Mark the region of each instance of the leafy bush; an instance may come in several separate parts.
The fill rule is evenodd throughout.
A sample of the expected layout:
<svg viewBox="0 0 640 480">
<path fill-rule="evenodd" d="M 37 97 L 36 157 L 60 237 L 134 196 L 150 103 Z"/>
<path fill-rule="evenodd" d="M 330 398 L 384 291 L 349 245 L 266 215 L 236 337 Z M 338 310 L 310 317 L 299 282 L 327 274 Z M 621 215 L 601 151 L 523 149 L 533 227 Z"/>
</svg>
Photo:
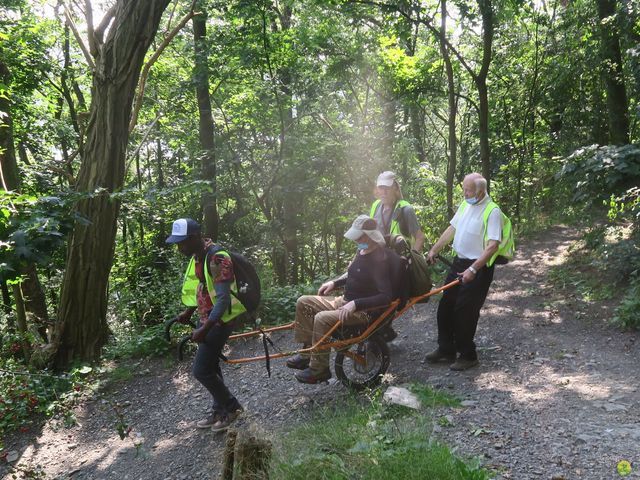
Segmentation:
<svg viewBox="0 0 640 480">
<path fill-rule="evenodd" d="M 615 324 L 628 329 L 640 329 L 640 276 L 636 276 L 632 281 L 628 290 L 620 304 L 616 310 L 616 314 L 613 320 Z"/>
<path fill-rule="evenodd" d="M 640 187 L 635 187 L 630 188 L 618 196 L 612 195 L 609 201 L 609 207 L 608 216 L 611 221 L 628 218 L 635 224 L 636 228 L 640 228 Z"/>
<path fill-rule="evenodd" d="M 72 369 L 68 374 L 59 376 L 43 372 L 36 373 L 27 370 L 22 364 L 12 360 L 5 360 L 0 366 L 0 437 L 9 431 L 19 428 L 25 432 L 36 414 L 45 414 L 50 417 L 61 415 L 65 423 L 72 423 L 72 411 L 70 407 L 80 395 L 84 385 L 86 376 L 93 370 L 86 366 Z"/>
<path fill-rule="evenodd" d="M 278 286 L 273 286 L 262 292 L 262 297 L 260 309 L 260 315 L 264 323 L 271 324 L 278 324 L 287 323 L 293 321 L 295 314 L 296 301 L 301 296 L 307 294 L 316 294 L 318 286 L 314 284 L 298 284 L 300 285 Z"/>
<path fill-rule="evenodd" d="M 106 346 L 106 350 L 105 355 L 110 358 L 136 358 L 165 355 L 171 349 L 171 344 L 165 339 L 164 332 L 164 324 L 157 324 L 143 329 L 142 331 L 135 331 L 123 332 L 114 338 L 112 343 Z"/>
<path fill-rule="evenodd" d="M 158 238 L 158 234 L 151 231 L 146 231 L 143 238 L 129 226 L 126 241 L 117 242 L 113 266 L 109 279 L 110 306 L 111 322 L 143 326 L 154 325 L 175 314 L 181 309 L 180 294 L 187 259 L 176 251 L 166 248 L 164 237 Z"/>
<path fill-rule="evenodd" d="M 637 183 L 640 178 L 640 145 L 624 145 L 620 146 L 608 145 L 603 146 L 591 145 L 577 150 L 566 158 L 562 169 L 558 174 L 558 178 L 566 179 L 574 185 L 574 199 L 589 205 L 595 200 L 609 199 L 612 194 L 618 195 Z"/>
<path fill-rule="evenodd" d="M 66 234 L 70 232 L 75 221 L 87 222 L 84 218 L 72 210 L 71 206 L 75 200 L 77 196 L 69 195 L 42 197 L 12 193 L 0 190 L 0 238 L 7 239 L 0 242 L 0 264 L 3 273 L 2 277 L 6 280 L 15 278 L 22 262 L 28 262 L 40 265 L 50 266 L 52 257 L 64 244 Z"/>
</svg>

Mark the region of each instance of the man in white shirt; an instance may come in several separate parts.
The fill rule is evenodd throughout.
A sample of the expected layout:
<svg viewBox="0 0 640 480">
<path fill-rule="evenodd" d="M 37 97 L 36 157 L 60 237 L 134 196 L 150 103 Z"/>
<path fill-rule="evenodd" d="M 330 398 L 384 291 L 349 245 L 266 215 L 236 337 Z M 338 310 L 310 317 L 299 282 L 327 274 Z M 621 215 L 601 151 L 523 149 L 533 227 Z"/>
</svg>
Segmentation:
<svg viewBox="0 0 640 480">
<path fill-rule="evenodd" d="M 490 261 L 497 251 L 500 244 L 502 231 L 502 216 L 499 208 L 494 208 L 489 212 L 485 222 L 485 210 L 491 201 L 487 191 L 487 181 L 478 173 L 473 173 L 466 176 L 463 181 L 464 201 L 459 207 L 449 226 L 428 253 L 427 260 L 431 263 L 435 263 L 438 252 L 453 240 L 453 247 L 456 253 L 452 267 L 447 275 L 446 283 L 453 281 L 456 277 L 461 277 L 463 283 L 445 291 L 439 303 L 437 315 L 438 327 L 438 348 L 425 356 L 429 363 L 449 362 L 452 370 L 460 371 L 477 366 L 478 362 L 474 340 L 480 310 L 484 302 L 493 278 L 494 268 Z"/>
</svg>

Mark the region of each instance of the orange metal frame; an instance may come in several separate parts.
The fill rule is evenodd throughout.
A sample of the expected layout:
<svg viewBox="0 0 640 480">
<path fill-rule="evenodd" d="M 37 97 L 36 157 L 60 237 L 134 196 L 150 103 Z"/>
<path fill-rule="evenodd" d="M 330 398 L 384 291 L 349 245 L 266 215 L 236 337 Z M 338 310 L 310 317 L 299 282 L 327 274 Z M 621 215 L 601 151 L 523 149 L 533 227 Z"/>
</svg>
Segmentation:
<svg viewBox="0 0 640 480">
<path fill-rule="evenodd" d="M 410 298 L 402 309 L 396 312 L 399 301 L 395 300 L 372 322 L 368 326 L 363 333 L 358 336 L 347 339 L 326 342 L 337 329 L 342 325 L 341 322 L 337 322 L 320 340 L 310 347 L 287 352 L 281 352 L 270 354 L 268 358 L 273 359 L 286 357 L 301 353 L 306 353 L 313 354 L 333 349 L 342 349 L 360 343 L 376 331 L 389 315 L 394 314 L 394 320 L 399 317 L 407 310 L 424 299 L 437 294 L 459 284 L 461 280 L 457 279 L 443 286 L 432 290 L 420 296 Z M 229 336 L 229 341 L 239 339 L 248 338 L 278 331 L 290 330 L 294 328 L 295 321 L 288 324 Z M 226 359 L 225 362 L 231 364 L 238 364 L 266 360 L 266 356 L 257 356 L 234 359 Z M 349 356 L 359 363 L 365 363 L 364 358 L 352 352 L 346 351 L 345 355 Z"/>
</svg>

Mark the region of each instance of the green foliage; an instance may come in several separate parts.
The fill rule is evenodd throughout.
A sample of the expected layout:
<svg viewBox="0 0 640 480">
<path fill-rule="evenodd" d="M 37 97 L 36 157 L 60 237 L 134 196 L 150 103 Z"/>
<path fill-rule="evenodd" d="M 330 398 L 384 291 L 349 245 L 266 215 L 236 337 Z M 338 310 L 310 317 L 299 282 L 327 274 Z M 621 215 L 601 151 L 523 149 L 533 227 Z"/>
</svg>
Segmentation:
<svg viewBox="0 0 640 480">
<path fill-rule="evenodd" d="M 616 313 L 613 320 L 614 324 L 626 329 L 640 329 L 640 276 L 636 271 L 636 274 L 631 281 L 626 293 L 616 310 Z"/>
<path fill-rule="evenodd" d="M 267 323 L 292 320 L 296 298 L 316 288 L 274 285 L 308 284 L 344 271 L 354 247 L 341 237 L 355 215 L 369 210 L 375 176 L 384 169 L 396 170 L 406 199 L 414 205 L 429 247 L 448 223 L 446 178 L 452 146 L 447 134 L 448 109 L 447 84 L 438 34 L 440 12 L 423 2 L 370 4 L 363 2 L 301 0 L 282 4 L 232 0 L 200 4 L 207 12 L 207 53 L 208 74 L 215 144 L 215 178 L 203 169 L 194 81 L 193 33 L 187 28 L 179 32 L 151 69 L 137 126 L 132 133 L 124 173 L 124 188 L 109 197 L 120 204 L 114 261 L 109 284 L 108 322 L 126 355 L 160 354 L 167 346 L 154 346 L 152 330 L 178 311 L 184 259 L 167 252 L 164 240 L 173 219 L 188 216 L 201 220 L 203 194 L 214 194 L 219 216 L 219 240 L 253 256 L 265 285 L 262 316 Z M 585 206 L 607 200 L 611 221 L 638 223 L 639 133 L 640 66 L 637 43 L 638 13 L 625 1 L 617 18 L 625 68 L 622 80 L 628 93 L 632 146 L 604 147 L 609 137 L 597 13 L 589 0 L 575 0 L 559 9 L 547 2 L 514 3 L 496 8 L 491 66 L 488 74 L 492 196 L 520 230 L 534 231 L 556 219 L 582 216 Z M 0 61 L 10 72 L 0 86 L 0 96 L 7 101 L 24 196 L 0 196 L 0 266 L 3 278 L 16 278 L 20 262 L 38 262 L 50 311 L 56 311 L 58 285 L 63 274 L 66 236 L 75 222 L 72 197 L 58 193 L 78 184 L 79 162 L 92 160 L 86 153 L 86 111 L 92 95 L 92 80 L 82 54 L 61 19 L 41 19 L 28 1 L 11 0 L 0 5 Z M 477 73 L 482 56 L 481 17 L 476 2 L 457 2 L 446 19 L 456 104 L 457 164 L 452 174 L 454 205 L 462 198 L 458 186 L 464 174 L 483 168 L 479 159 L 478 88 L 466 67 Z M 633 269 L 634 241 L 611 242 L 588 262 L 590 268 L 628 276 Z M 585 299 L 611 293 L 595 285 L 579 285 Z M 169 31 L 175 18 L 168 10 L 159 30 Z M 74 3 L 69 6 L 82 31 L 82 16 Z M 571 284 L 572 276 L 559 272 L 558 281 Z"/>
<path fill-rule="evenodd" d="M 617 195 L 623 192 L 632 185 L 636 185 L 640 180 L 640 145 L 630 145 L 617 146 L 609 145 L 603 146 L 592 145 L 577 150 L 566 158 L 563 167 L 558 176 L 572 182 L 574 190 L 574 199 L 589 205 L 595 200 L 609 199 L 611 195 Z"/>
<path fill-rule="evenodd" d="M 436 478 L 440 480 L 453 479 L 485 480 L 489 478 L 488 473 L 473 462 L 463 462 L 429 436 L 432 427 L 430 418 L 406 408 L 398 410 L 397 406 L 383 405 L 378 398 L 364 406 L 352 401 L 319 411 L 307 424 L 288 432 L 286 436 L 280 437 L 280 443 L 277 447 L 271 473 L 274 478 L 303 479 L 397 478 L 408 479 Z"/>
<path fill-rule="evenodd" d="M 282 324 L 291 322 L 294 319 L 297 299 L 303 295 L 317 293 L 318 286 L 314 284 L 299 284 L 301 285 L 273 286 L 268 288 L 262 292 L 260 311 L 261 320 L 267 324 Z"/>
<path fill-rule="evenodd" d="M 140 330 L 124 331 L 114 338 L 112 342 L 106 346 L 105 355 L 108 358 L 120 359 L 121 358 L 141 358 L 153 356 L 162 356 L 167 354 L 171 348 L 171 344 L 166 341 L 164 334 L 164 324 L 158 324 Z"/>
<path fill-rule="evenodd" d="M 456 407 L 461 405 L 460 400 L 455 396 L 439 390 L 435 390 L 427 385 L 414 383 L 410 386 L 410 390 L 418 396 L 423 406 L 431 408 L 438 406 Z"/>
<path fill-rule="evenodd" d="M 7 240 L 0 241 L 0 265 L 3 271 L 1 278 L 7 280 L 16 278 L 20 265 L 24 263 L 34 263 L 38 265 L 51 267 L 52 257 L 58 253 L 64 244 L 66 236 L 71 230 L 75 221 L 85 221 L 82 217 L 70 209 L 75 196 L 70 195 L 55 197 L 37 197 L 29 195 L 17 194 L 0 190 L 0 236 Z"/>
<path fill-rule="evenodd" d="M 640 228 L 640 187 L 632 187 L 618 196 L 612 195 L 609 201 L 608 217 L 610 221 L 622 221 L 625 219 L 630 219 L 636 226 L 636 228 Z"/>
<path fill-rule="evenodd" d="M 87 376 L 92 372 L 92 368 L 87 366 L 78 367 L 70 370 L 66 375 L 55 375 L 44 372 L 30 372 L 21 364 L 10 359 L 0 360 L 0 438 L 9 431 L 18 429 L 26 432 L 40 413 L 59 420 L 66 426 L 72 425 L 75 421 L 72 408 L 80 397 L 87 382 Z"/>
<path fill-rule="evenodd" d="M 640 272 L 640 243 L 637 232 L 629 225 L 612 224 L 594 227 L 585 233 L 581 241 L 571 248 L 567 259 L 563 264 L 555 266 L 550 271 L 549 278 L 556 285 L 564 289 L 575 290 L 579 299 L 585 302 L 613 299 L 620 302 L 612 322 L 624 328 L 638 328 L 638 272 Z"/>
<path fill-rule="evenodd" d="M 111 309 L 113 317 L 121 327 L 115 326 L 115 330 L 135 328 L 163 323 L 164 319 L 178 313 L 181 307 L 180 300 L 180 294 L 184 273 L 180 267 L 184 266 L 175 258 L 164 255 L 162 251 L 147 250 L 137 251 L 138 256 L 131 251 L 125 258 L 118 257 L 118 264 L 113 267 L 113 272 L 111 276 L 111 296 L 112 300 Z"/>
</svg>

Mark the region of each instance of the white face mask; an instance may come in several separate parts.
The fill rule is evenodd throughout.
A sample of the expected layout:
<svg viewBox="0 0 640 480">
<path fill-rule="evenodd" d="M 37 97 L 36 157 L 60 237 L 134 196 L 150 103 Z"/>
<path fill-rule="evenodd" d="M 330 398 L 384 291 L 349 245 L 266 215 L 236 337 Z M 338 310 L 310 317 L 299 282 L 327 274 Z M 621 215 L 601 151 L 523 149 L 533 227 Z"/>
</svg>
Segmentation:
<svg viewBox="0 0 640 480">
<path fill-rule="evenodd" d="M 478 203 L 478 201 L 479 201 L 477 197 L 473 197 L 471 198 L 465 198 L 466 202 L 470 205 L 474 205 Z"/>
</svg>

